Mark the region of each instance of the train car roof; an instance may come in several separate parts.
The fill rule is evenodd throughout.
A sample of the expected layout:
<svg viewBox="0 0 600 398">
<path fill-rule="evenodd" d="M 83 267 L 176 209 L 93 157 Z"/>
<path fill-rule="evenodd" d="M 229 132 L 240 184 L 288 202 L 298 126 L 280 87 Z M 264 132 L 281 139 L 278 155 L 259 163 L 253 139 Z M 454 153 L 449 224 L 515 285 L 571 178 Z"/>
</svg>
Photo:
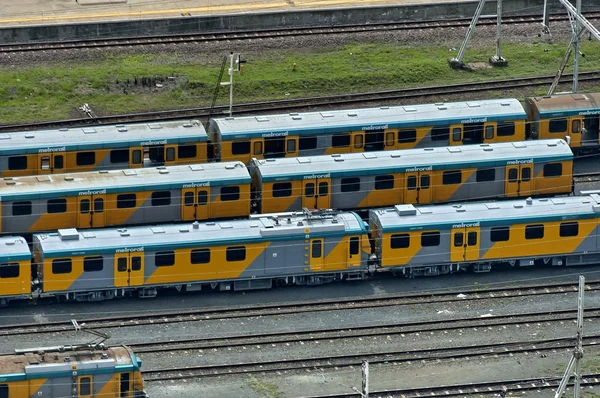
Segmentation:
<svg viewBox="0 0 600 398">
<path fill-rule="evenodd" d="M 515 223 L 558 221 L 566 222 L 600 217 L 600 195 L 593 194 L 588 196 L 559 197 L 551 198 L 510 200 L 493 202 L 485 202 L 428 206 L 398 205 L 391 208 L 370 210 L 370 222 L 376 221 L 383 232 L 405 232 L 423 230 L 434 230 L 455 228 L 503 225 Z"/>
<path fill-rule="evenodd" d="M 88 348 L 62 347 L 41 347 L 23 350 L 15 350 L 15 354 L 8 354 L 0 355 L 0 379 L 7 382 L 47 378 L 72 377 L 74 368 L 79 376 L 99 374 L 139 371 L 140 365 L 137 359 L 130 349 L 124 346 L 118 346 L 92 350 Z"/>
<path fill-rule="evenodd" d="M 461 102 L 443 103 L 386 107 L 284 114 L 275 115 L 214 118 L 210 122 L 209 133 L 220 134 L 222 140 L 258 137 L 272 137 L 292 135 L 307 135 L 330 134 L 338 132 L 379 130 L 397 128 L 407 128 L 426 125 L 443 125 L 505 120 L 525 120 L 526 114 L 520 102 L 515 99 L 494 99 Z"/>
<path fill-rule="evenodd" d="M 81 232 L 75 229 L 60 230 L 56 233 L 34 235 L 34 247 L 41 248 L 44 256 L 79 255 L 166 249 L 170 250 L 189 247 L 204 247 L 218 245 L 236 245 L 278 240 L 301 239 L 303 242 L 306 237 L 342 236 L 367 233 L 364 223 L 356 213 L 349 212 L 331 213 L 315 211 L 309 212 L 264 214 L 253 216 L 247 219 L 213 222 L 172 224 L 140 227 L 100 229 Z"/>
<path fill-rule="evenodd" d="M 31 260 L 31 253 L 27 242 L 24 238 L 16 236 L 5 236 L 0 238 L 0 263 L 12 261 L 27 260 Z"/>
<path fill-rule="evenodd" d="M 53 152 L 127 147 L 134 146 L 146 146 L 168 144 L 180 144 L 194 142 L 207 142 L 207 134 L 202 124 L 196 120 L 190 121 L 168 121 L 160 122 L 98 126 L 53 130 L 42 130 L 23 132 L 0 133 L 0 156 L 34 153 L 48 153 Z"/>
<path fill-rule="evenodd" d="M 52 197 L 59 193 L 63 196 L 71 196 L 118 193 L 130 191 L 133 186 L 139 191 L 175 189 L 208 186 L 218 186 L 236 184 L 249 184 L 251 180 L 247 169 L 242 162 L 208 163 L 148 168 L 113 170 L 17 177 L 6 177 L 0 180 L 0 201 Z"/>
<path fill-rule="evenodd" d="M 554 139 L 504 143 L 427 148 L 314 156 L 308 157 L 252 160 L 252 173 L 259 173 L 263 181 L 280 181 L 321 177 L 322 178 L 390 173 L 452 169 L 459 167 L 498 167 L 510 164 L 521 164 L 545 161 L 561 161 L 572 159 L 573 155 L 567 143 L 563 140 Z"/>
<path fill-rule="evenodd" d="M 573 116 L 581 116 L 596 115 L 600 114 L 600 93 L 580 93 L 574 94 L 570 93 L 568 94 L 560 94 L 551 96 L 539 97 L 530 97 L 526 99 L 526 107 L 531 107 L 535 109 L 539 112 L 541 118 L 547 118 Z"/>
</svg>

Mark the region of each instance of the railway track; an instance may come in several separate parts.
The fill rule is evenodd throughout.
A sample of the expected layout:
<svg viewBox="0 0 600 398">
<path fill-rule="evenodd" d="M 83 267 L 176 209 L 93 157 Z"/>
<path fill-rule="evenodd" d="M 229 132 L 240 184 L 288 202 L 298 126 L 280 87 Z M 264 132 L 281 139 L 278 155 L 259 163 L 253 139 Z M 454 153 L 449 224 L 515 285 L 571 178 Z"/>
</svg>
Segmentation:
<svg viewBox="0 0 600 398">
<path fill-rule="evenodd" d="M 212 309 L 198 309 L 156 313 L 124 315 L 100 318 L 76 319 L 79 323 L 95 329 L 149 325 L 168 324 L 206 320 L 244 318 L 262 316 L 345 310 L 434 303 L 445 303 L 466 300 L 499 299 L 576 292 L 578 288 L 578 283 L 558 283 L 541 285 L 517 286 L 509 288 L 495 288 L 472 291 L 455 291 L 415 294 L 400 294 L 372 297 L 366 297 L 336 300 L 328 300 L 262 305 L 239 307 L 227 307 Z M 73 331 L 71 320 L 59 320 L 40 323 L 26 323 L 3 325 L 0 329 L 0 336 L 36 334 Z M 600 281 L 587 281 L 586 286 L 586 291 L 593 291 L 600 290 Z"/>
<path fill-rule="evenodd" d="M 600 181 L 600 171 L 596 172 L 575 173 L 573 175 L 574 180 L 576 183 L 595 182 Z"/>
<path fill-rule="evenodd" d="M 313 108 L 326 109 L 338 108 L 347 105 L 367 105 L 371 103 L 381 104 L 392 101 L 405 101 L 417 98 L 421 101 L 425 101 L 429 98 L 442 99 L 446 96 L 491 91 L 498 91 L 505 92 L 509 90 L 530 87 L 549 86 L 552 82 L 555 75 L 541 75 L 537 76 L 480 82 L 471 82 L 451 85 L 423 87 L 362 93 L 338 95 L 236 104 L 233 109 L 233 114 L 238 115 L 269 113 L 282 113 L 292 111 L 307 111 Z M 211 115 L 210 106 L 175 110 L 139 113 L 133 114 L 111 115 L 35 123 L 6 125 L 0 126 L 0 132 L 36 130 L 105 124 L 112 124 L 184 119 L 196 118 L 205 121 Z M 579 79 L 580 83 L 600 81 L 600 71 L 588 71 L 579 73 Z M 215 106 L 212 116 L 222 115 L 229 110 L 228 106 Z M 560 82 L 567 84 L 571 82 L 573 75 L 565 74 Z"/>
<path fill-rule="evenodd" d="M 58 41 L 44 42 L 6 44 L 0 45 L 0 53 L 32 52 L 113 47 L 123 47 L 193 43 L 229 42 L 273 39 L 291 37 L 378 32 L 417 30 L 466 28 L 471 23 L 471 18 L 454 18 L 450 19 L 415 21 L 408 21 L 391 23 L 359 24 L 332 26 L 291 27 L 271 29 L 232 31 L 199 32 L 197 33 L 170 35 L 105 38 L 97 39 Z M 513 16 L 503 16 L 502 21 L 503 25 L 510 25 L 542 23 L 542 17 L 538 14 L 526 14 Z M 496 16 L 479 18 L 478 26 L 484 26 L 497 25 Z M 550 22 L 569 22 L 568 17 L 564 14 L 555 14 L 550 16 Z M 586 12 L 585 17 L 589 20 L 594 20 L 600 18 L 600 11 Z"/>
</svg>

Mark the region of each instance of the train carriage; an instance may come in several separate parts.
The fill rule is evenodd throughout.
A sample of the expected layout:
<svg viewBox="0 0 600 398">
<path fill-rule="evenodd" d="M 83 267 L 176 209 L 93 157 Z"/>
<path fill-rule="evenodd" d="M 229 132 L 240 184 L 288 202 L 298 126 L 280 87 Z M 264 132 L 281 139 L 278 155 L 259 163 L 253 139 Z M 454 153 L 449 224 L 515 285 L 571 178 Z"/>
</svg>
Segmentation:
<svg viewBox="0 0 600 398">
<path fill-rule="evenodd" d="M 578 93 L 539 97 L 526 98 L 525 107 L 531 126 L 532 135 L 536 138 L 542 139 L 570 137 L 570 146 L 575 152 L 593 150 L 597 150 L 600 145 L 600 137 L 599 133 L 600 123 L 600 93 Z"/>
<path fill-rule="evenodd" d="M 21 298 L 29 298 L 32 291 L 31 280 L 32 282 L 31 265 L 31 253 L 28 244 L 24 238 L 16 236 L 8 236 L 4 237 L 0 237 L 0 306 L 7 304 L 9 296 L 16 299 Z"/>
<path fill-rule="evenodd" d="M 43 281 L 43 294 L 78 300 L 102 300 L 135 292 L 142 297 L 155 297 L 158 288 L 175 288 L 179 290 L 196 291 L 208 286 L 222 290 L 241 290 L 270 288 L 274 282 L 278 284 L 318 284 L 339 279 L 362 279 L 370 249 L 367 233 L 363 221 L 354 213 L 327 214 L 323 213 L 262 215 L 248 219 L 216 222 L 96 230 L 92 231 L 62 230 L 58 233 L 33 235 L 34 261 L 38 264 L 40 277 Z"/>
<path fill-rule="evenodd" d="M 260 116 L 251 116 L 216 118 L 211 119 L 208 134 L 217 151 L 215 157 L 225 161 L 233 159 L 248 162 L 253 158 L 261 158 L 308 156 L 342 153 L 420 148 L 438 146 L 500 142 L 521 141 L 525 139 L 526 113 L 517 99 L 495 99 L 474 101 L 329 111 Z"/>
<path fill-rule="evenodd" d="M 0 180 L 0 232 L 25 234 L 67 228 L 95 228 L 109 226 L 127 225 L 246 216 L 250 213 L 251 178 L 246 167 L 240 162 L 211 163 L 139 169 L 132 169 L 8 178 Z"/>
<path fill-rule="evenodd" d="M 250 168 L 256 193 L 261 195 L 257 200 L 259 212 L 295 211 L 305 207 L 312 208 L 360 209 L 393 205 L 399 203 L 421 204 L 465 200 L 558 194 L 572 192 L 572 178 L 573 154 L 564 140 L 544 140 L 511 143 L 481 144 L 476 146 L 432 148 L 395 151 L 279 159 L 253 160 Z"/>
<path fill-rule="evenodd" d="M 0 177 L 91 171 L 96 170 L 150 167 L 207 162 L 207 144 L 208 137 L 204 128 L 198 121 L 165 121 L 154 123 L 98 126 L 78 128 L 29 132 L 16 132 L 0 134 Z"/>
<path fill-rule="evenodd" d="M 142 377 L 140 372 L 141 362 L 127 346 L 119 346 L 97 349 L 88 347 L 62 346 L 58 347 L 42 347 L 30 349 L 17 350 L 12 354 L 0 355 L 0 397 L 5 398 L 70 397 L 75 398 L 147 398 Z"/>
<path fill-rule="evenodd" d="M 494 264 L 505 263 L 517 266 L 529 266 L 538 263 L 556 265 L 574 265 L 597 264 L 600 259 L 600 195 L 593 194 L 589 196 L 515 200 L 496 202 L 430 206 L 397 205 L 393 208 L 370 210 L 369 228 L 374 244 L 374 253 L 382 270 L 390 270 L 408 275 L 436 275 L 470 268 L 477 272 L 488 272 Z"/>
</svg>

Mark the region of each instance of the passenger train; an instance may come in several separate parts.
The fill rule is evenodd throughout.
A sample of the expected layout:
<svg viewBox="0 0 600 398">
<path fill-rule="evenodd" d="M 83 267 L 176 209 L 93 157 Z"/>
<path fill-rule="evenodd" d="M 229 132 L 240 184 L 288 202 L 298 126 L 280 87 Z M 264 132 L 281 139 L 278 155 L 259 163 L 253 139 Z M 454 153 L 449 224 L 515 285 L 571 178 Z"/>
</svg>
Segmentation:
<svg viewBox="0 0 600 398">
<path fill-rule="evenodd" d="M 241 161 L 247 164 L 253 158 L 299 157 L 347 153 L 517 141 L 529 139 L 568 139 L 575 154 L 599 149 L 600 93 L 588 93 L 526 98 L 524 108 L 517 99 L 501 99 L 346 110 L 312 112 L 259 116 L 226 117 L 210 119 L 208 131 L 197 121 L 186 121 L 91 127 L 45 131 L 5 133 L 0 135 L 0 177 L 27 175 L 72 172 L 119 168 L 185 164 L 209 161 Z"/>
<path fill-rule="evenodd" d="M 88 228 L 244 217 L 252 213 L 265 213 L 329 208 L 358 210 L 404 203 L 418 204 L 491 198 L 502 198 L 565 194 L 572 193 L 573 154 L 564 140 L 533 141 L 487 144 L 464 147 L 448 147 L 316 156 L 287 159 L 253 160 L 247 168 L 242 162 L 222 162 L 135 169 L 98 171 L 23 177 L 6 177 L 0 181 L 0 233 L 25 234 L 67 228 Z"/>
<path fill-rule="evenodd" d="M 33 236 L 32 253 L 24 237 L 0 237 L 0 301 L 4 303 L 19 298 L 55 297 L 62 300 L 94 301 L 127 296 L 155 297 L 160 289 L 175 289 L 179 291 L 264 289 L 277 285 L 315 285 L 338 280 L 362 280 L 377 272 L 387 271 L 407 276 L 438 275 L 467 270 L 486 272 L 501 263 L 519 267 L 543 264 L 558 266 L 597 264 L 600 258 L 600 194 L 590 194 L 585 196 L 515 199 L 504 201 L 419 206 L 403 205 L 369 211 L 369 223 L 365 223 L 356 213 L 321 210 L 257 215 L 244 219 L 214 222 L 173 224 L 140 227 L 82 230 L 71 229 Z"/>
</svg>

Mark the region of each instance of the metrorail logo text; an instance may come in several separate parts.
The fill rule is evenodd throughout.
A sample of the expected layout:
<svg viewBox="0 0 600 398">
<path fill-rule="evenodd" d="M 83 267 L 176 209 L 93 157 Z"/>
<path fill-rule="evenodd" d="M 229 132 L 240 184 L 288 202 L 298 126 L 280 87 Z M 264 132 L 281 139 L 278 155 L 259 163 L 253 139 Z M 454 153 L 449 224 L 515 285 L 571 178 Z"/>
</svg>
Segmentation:
<svg viewBox="0 0 600 398">
<path fill-rule="evenodd" d="M 58 152 L 64 152 L 66 151 L 66 147 L 64 145 L 63 147 L 51 148 L 48 147 L 48 148 L 39 149 L 38 152 L 39 153 Z"/>
<path fill-rule="evenodd" d="M 79 192 L 79 196 L 98 195 L 102 195 L 106 194 L 106 189 L 102 189 L 104 190 L 99 190 L 93 191 L 91 190 Z"/>
<path fill-rule="evenodd" d="M 289 132 L 285 131 L 287 132 L 274 132 L 262 134 L 262 137 L 265 138 L 280 137 L 284 137 L 289 135 Z"/>
<path fill-rule="evenodd" d="M 388 125 L 386 125 L 388 124 L 384 125 L 376 126 L 378 125 L 373 125 L 362 127 L 362 131 L 380 130 L 384 129 L 382 130 L 388 129 Z"/>
<path fill-rule="evenodd" d="M 474 223 L 466 223 L 456 224 L 452 225 L 452 229 L 459 228 L 465 228 L 480 227 L 480 222 L 476 222 Z"/>
<path fill-rule="evenodd" d="M 580 116 L 595 115 L 600 114 L 600 110 L 587 110 L 589 111 L 580 112 L 579 115 Z"/>
<path fill-rule="evenodd" d="M 461 124 L 480 123 L 484 123 L 487 122 L 487 117 L 483 117 L 485 118 L 471 119 L 465 119 L 460 121 Z"/>
<path fill-rule="evenodd" d="M 326 174 L 318 174 L 308 175 L 304 176 L 305 181 L 306 180 L 311 179 L 319 179 L 330 178 L 330 173 Z"/>
<path fill-rule="evenodd" d="M 507 161 L 507 165 L 514 165 L 527 164 L 531 164 L 533 163 L 533 159 L 522 159 L 520 160 L 513 160 Z"/>
<path fill-rule="evenodd" d="M 183 188 L 190 188 L 203 187 L 207 187 L 211 184 L 208 182 L 201 182 L 197 183 L 184 184 L 182 187 Z"/>
<path fill-rule="evenodd" d="M 148 141 L 140 142 L 140 146 L 148 146 L 159 145 L 163 145 L 167 144 L 167 139 L 163 139 L 165 140 L 153 141 Z"/>
<path fill-rule="evenodd" d="M 426 166 L 422 167 L 418 167 L 408 168 L 404 171 L 407 172 L 415 172 L 428 171 L 432 171 L 433 167 L 431 166 Z"/>
<path fill-rule="evenodd" d="M 142 246 L 143 247 L 127 248 L 116 249 L 115 252 L 115 253 L 119 253 L 138 252 L 142 252 L 144 251 L 144 247 Z"/>
</svg>

